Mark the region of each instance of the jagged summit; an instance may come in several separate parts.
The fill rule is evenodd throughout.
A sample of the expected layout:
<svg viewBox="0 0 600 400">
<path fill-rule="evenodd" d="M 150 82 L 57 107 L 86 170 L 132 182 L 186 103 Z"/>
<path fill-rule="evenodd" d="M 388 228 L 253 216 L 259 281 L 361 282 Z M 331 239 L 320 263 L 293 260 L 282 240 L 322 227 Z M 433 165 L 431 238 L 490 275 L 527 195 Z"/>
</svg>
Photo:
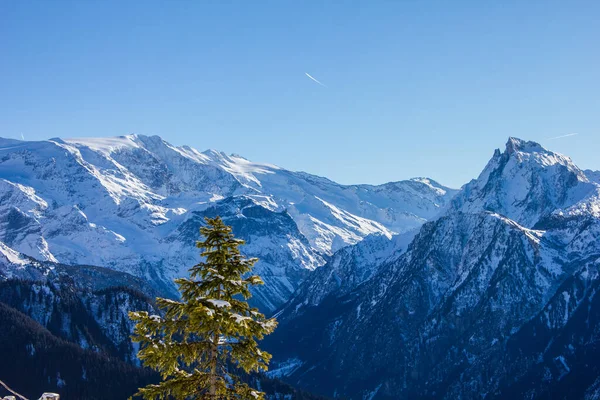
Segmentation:
<svg viewBox="0 0 600 400">
<path fill-rule="evenodd" d="M 509 137 L 509 138 L 506 144 L 506 152 L 510 154 L 517 152 L 525 152 L 529 153 L 538 152 L 543 152 L 548 151 L 542 147 L 539 143 L 531 141 L 527 141 L 514 137 Z"/>
<path fill-rule="evenodd" d="M 575 165 L 569 157 L 548 150 L 537 143 L 510 137 L 504 152 L 496 151 L 478 178 L 465 185 L 462 192 L 454 199 L 454 209 L 463 212 L 491 211 L 507 217 L 527 227 L 532 227 L 541 219 L 558 209 L 566 209 L 595 194 L 599 187 L 590 181 L 584 172 Z"/>
</svg>

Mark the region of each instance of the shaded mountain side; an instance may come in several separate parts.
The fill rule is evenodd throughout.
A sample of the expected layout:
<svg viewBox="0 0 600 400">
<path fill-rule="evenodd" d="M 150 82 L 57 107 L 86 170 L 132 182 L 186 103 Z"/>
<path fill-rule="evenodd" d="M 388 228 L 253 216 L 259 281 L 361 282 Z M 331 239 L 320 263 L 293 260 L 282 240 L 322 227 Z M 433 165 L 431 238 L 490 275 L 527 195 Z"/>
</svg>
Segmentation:
<svg viewBox="0 0 600 400">
<path fill-rule="evenodd" d="M 30 317 L 0 301 L 0 352 L 2 359 L 0 366 L 0 378 L 16 391 L 30 398 L 37 398 L 43 392 L 55 392 L 60 394 L 62 399 L 90 400 L 99 399 L 125 399 L 136 392 L 138 388 L 159 381 L 159 375 L 153 371 L 130 364 L 109 356 L 98 348 L 86 350 L 75 344 L 56 336 Z M 327 399 L 295 388 L 279 380 L 259 375 L 242 378 L 267 393 L 267 400 L 325 400 Z"/>
<path fill-rule="evenodd" d="M 160 294 L 147 280 L 125 273 L 102 267 L 83 265 L 74 265 L 54 264 L 53 268 L 56 275 L 61 277 L 62 281 L 70 278 L 75 286 L 80 289 L 94 292 L 117 287 L 123 288 L 127 288 L 132 292 L 134 292 L 143 297 L 154 299 Z"/>
<path fill-rule="evenodd" d="M 579 270 L 563 283 L 552 299 L 541 312 L 508 341 L 502 364 L 512 367 L 508 374 L 511 378 L 493 397 L 498 398 L 520 398 L 597 399 L 600 391 L 600 295 L 599 265 Z"/>
<path fill-rule="evenodd" d="M 156 312 L 152 301 L 140 292 L 127 287 L 112 287 L 92 292 L 80 290 L 69 282 L 42 282 L 9 280 L 0 283 L 0 301 L 28 315 L 50 331 L 53 335 L 77 344 L 83 348 L 101 352 L 126 361 L 136 363 L 137 346 L 131 342 L 130 337 L 133 327 L 127 313 L 131 310 L 144 310 L 152 313 Z"/>
<path fill-rule="evenodd" d="M 86 350 L 57 337 L 28 316 L 0 302 L 0 352 L 2 359 L 0 366 L 0 375 L 3 381 L 18 392 L 30 398 L 38 398 L 41 393 L 48 391 L 59 393 L 66 400 L 75 399 L 102 400 L 107 398 L 124 399 L 136 392 L 137 388 L 156 381 L 158 377 L 154 372 L 136 367 L 128 363 L 91 350 Z"/>
<path fill-rule="evenodd" d="M 280 362 L 290 358 L 302 359 L 302 364 L 288 375 L 289 382 L 319 393 L 332 396 L 335 391 L 359 399 L 379 386 L 377 398 L 392 399 L 399 395 L 414 398 L 435 397 L 437 381 L 456 376 L 464 365 L 464 356 L 456 357 L 464 349 L 475 355 L 485 349 L 489 343 L 508 335 L 540 301 L 525 300 L 535 290 L 535 274 L 527 281 L 515 286 L 520 277 L 538 269 L 540 263 L 529 261 L 534 249 L 524 232 L 491 215 L 470 216 L 460 215 L 446 217 L 425 226 L 400 260 L 385 266 L 374 277 L 346 295 L 328 297 L 318 306 L 306 309 L 299 315 L 282 321 L 277 331 L 265 340 L 265 346 Z M 473 274 L 463 275 L 457 267 L 462 258 Z M 494 292 L 480 293 L 480 288 L 489 286 L 497 288 Z M 493 313 L 486 304 L 491 301 L 496 304 Z M 473 307 L 473 314 L 466 311 Z"/>
<path fill-rule="evenodd" d="M 1 247 L 0 260 L 0 303 L 14 315 L 18 315 L 36 329 L 46 332 L 61 343 L 76 347 L 82 352 L 88 351 L 105 358 L 124 360 L 133 368 L 140 365 L 136 356 L 138 348 L 130 339 L 133 326 L 128 317 L 128 311 L 141 310 L 159 314 L 154 305 L 154 299 L 139 290 L 156 295 L 144 281 L 128 274 L 100 267 L 84 266 L 67 266 L 50 262 L 40 262 L 13 251 L 6 247 Z M 280 381 L 263 376 L 252 376 L 244 379 L 266 391 L 268 400 L 321 399 Z M 66 397 L 64 391 L 56 390 L 65 398 L 85 399 L 89 390 L 96 390 L 97 383 L 85 387 L 85 373 L 82 378 L 83 382 L 69 390 L 80 391 L 76 397 Z M 107 385 L 104 398 L 122 399 L 120 386 Z M 71 369 L 85 370 L 85 360 L 73 356 L 67 359 Z M 16 376 L 27 376 L 28 363 L 18 363 L 11 365 Z M 56 387 L 65 388 L 67 382 L 64 374 L 55 380 L 57 384 L 44 386 L 46 391 Z M 21 339 L 9 337 L 17 332 L 5 332 L 6 336 L 1 338 L 6 346 Z M 59 355 L 62 349 L 52 349 L 53 354 Z M 97 379 L 111 378 L 108 372 Z M 17 359 L 26 358 L 32 354 L 21 354 Z M 26 351 L 33 352 L 35 347 L 28 346 Z M 156 380 L 156 374 L 148 373 L 151 378 Z M 131 388 L 135 388 L 137 384 L 132 383 Z M 0 345 L 0 354 L 4 355 Z"/>
</svg>

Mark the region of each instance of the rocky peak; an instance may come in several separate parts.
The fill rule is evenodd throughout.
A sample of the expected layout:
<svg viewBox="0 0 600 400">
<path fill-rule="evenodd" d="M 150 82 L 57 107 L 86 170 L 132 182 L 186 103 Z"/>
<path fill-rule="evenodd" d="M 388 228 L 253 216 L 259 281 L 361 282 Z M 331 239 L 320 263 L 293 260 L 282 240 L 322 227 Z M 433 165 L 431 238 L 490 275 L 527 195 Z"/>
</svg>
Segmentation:
<svg viewBox="0 0 600 400">
<path fill-rule="evenodd" d="M 598 186 L 591 183 L 583 172 L 568 157 L 545 149 L 540 144 L 511 137 L 507 142 L 505 151 L 496 150 L 493 156 L 477 179 L 466 185 L 460 194 L 456 196 L 453 207 L 457 211 L 473 213 L 485 211 L 494 212 L 514 220 L 523 226 L 532 227 L 537 221 L 558 209 L 568 208 L 596 192 Z"/>
<path fill-rule="evenodd" d="M 509 154 L 514 154 L 518 152 L 534 153 L 537 152 L 546 152 L 546 150 L 539 144 L 535 142 L 531 141 L 527 141 L 514 137 L 509 137 L 509 138 L 506 144 L 506 148 L 505 152 Z"/>
</svg>

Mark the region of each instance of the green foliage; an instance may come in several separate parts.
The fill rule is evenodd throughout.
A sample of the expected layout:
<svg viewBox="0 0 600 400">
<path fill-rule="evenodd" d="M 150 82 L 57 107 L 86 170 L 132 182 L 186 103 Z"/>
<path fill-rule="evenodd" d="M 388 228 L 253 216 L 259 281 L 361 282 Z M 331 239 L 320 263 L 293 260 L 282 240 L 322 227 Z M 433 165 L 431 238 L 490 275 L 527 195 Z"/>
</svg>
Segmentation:
<svg viewBox="0 0 600 400">
<path fill-rule="evenodd" d="M 162 383 L 141 388 L 138 394 L 145 399 L 264 399 L 264 394 L 242 382 L 232 373 L 232 368 L 240 368 L 247 372 L 266 370 L 271 355 L 259 349 L 257 342 L 276 328 L 276 319 L 268 319 L 255 308 L 250 308 L 246 300 L 251 296 L 249 286 L 264 283 L 257 275 L 247 276 L 257 259 L 247 259 L 241 255 L 239 248 L 244 242 L 234 237 L 230 228 L 219 217 L 212 219 L 206 219 L 207 225 L 199 230 L 205 239 L 196 244 L 205 260 L 190 269 L 190 278 L 175 279 L 181 295 L 181 301 L 158 298 L 156 303 L 164 312 L 164 316 L 150 315 L 146 312 L 131 312 L 130 316 L 136 323 L 133 340 L 142 344 L 138 355 L 145 365 L 159 371 L 162 377 Z"/>
</svg>

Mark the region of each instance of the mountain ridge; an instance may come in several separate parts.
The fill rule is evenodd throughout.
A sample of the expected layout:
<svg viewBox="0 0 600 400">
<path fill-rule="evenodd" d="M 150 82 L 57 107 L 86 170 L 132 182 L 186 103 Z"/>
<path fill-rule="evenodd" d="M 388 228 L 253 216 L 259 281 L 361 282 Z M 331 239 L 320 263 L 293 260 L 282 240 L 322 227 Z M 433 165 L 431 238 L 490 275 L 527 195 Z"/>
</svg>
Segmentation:
<svg viewBox="0 0 600 400">
<path fill-rule="evenodd" d="M 330 180 L 301 172 L 297 173 L 269 164 L 255 163 L 241 157 L 212 150 L 201 152 L 188 146 L 174 146 L 157 136 L 129 135 L 109 138 L 54 139 L 34 142 L 0 139 L 0 185 L 5 189 L 0 201 L 0 242 L 17 251 L 38 259 L 69 264 L 97 265 L 123 271 L 147 279 L 165 294 L 176 295 L 172 279 L 186 274 L 188 268 L 199 261 L 193 245 L 204 215 L 213 205 L 223 210 L 231 222 L 244 220 L 246 236 L 241 238 L 258 245 L 245 247 L 249 256 L 261 255 L 260 243 L 269 243 L 282 265 L 259 261 L 256 270 L 267 278 L 267 284 L 256 292 L 256 305 L 272 311 L 286 300 L 309 272 L 319 267 L 338 249 L 358 242 L 368 235 L 379 234 L 387 237 L 413 229 L 433 217 L 448 204 L 455 191 L 426 178 L 379 185 L 340 185 Z M 261 221 L 282 219 L 283 212 L 294 222 L 275 239 L 265 232 L 261 238 L 249 236 L 251 223 L 258 232 Z M 263 210 L 260 218 L 245 215 L 246 199 Z M 190 221 L 194 221 L 196 231 L 186 228 Z"/>
</svg>

